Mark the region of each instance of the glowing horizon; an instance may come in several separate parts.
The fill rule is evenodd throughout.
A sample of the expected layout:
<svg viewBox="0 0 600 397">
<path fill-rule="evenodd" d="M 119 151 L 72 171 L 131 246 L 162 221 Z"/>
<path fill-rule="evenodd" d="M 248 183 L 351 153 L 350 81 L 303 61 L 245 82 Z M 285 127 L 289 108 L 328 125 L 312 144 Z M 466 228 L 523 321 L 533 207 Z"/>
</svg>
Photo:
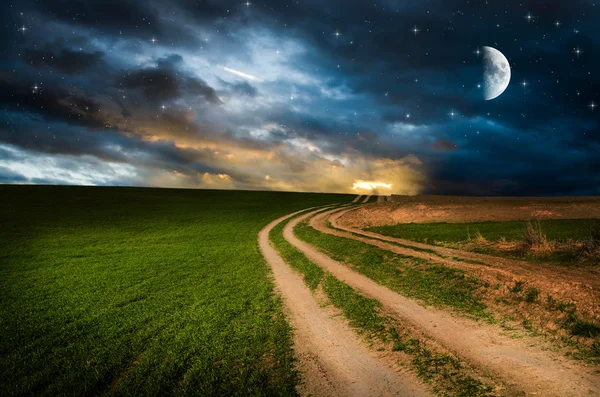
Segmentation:
<svg viewBox="0 0 600 397">
<path fill-rule="evenodd" d="M 378 181 L 371 181 L 355 180 L 352 189 L 355 190 L 359 189 L 368 190 L 373 190 L 379 188 L 391 189 L 393 185 L 391 184 L 386 183 Z"/>
</svg>

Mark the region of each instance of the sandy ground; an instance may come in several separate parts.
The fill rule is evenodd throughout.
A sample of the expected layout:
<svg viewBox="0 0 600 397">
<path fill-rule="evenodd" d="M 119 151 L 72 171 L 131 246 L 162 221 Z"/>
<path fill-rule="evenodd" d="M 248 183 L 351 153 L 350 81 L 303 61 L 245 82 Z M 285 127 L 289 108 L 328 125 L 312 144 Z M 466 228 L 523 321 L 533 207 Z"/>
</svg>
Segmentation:
<svg viewBox="0 0 600 397">
<path fill-rule="evenodd" d="M 380 203 L 363 207 L 346 215 L 343 220 L 344 225 L 361 228 L 411 222 L 420 223 L 447 222 L 451 223 L 540 219 L 563 219 L 600 218 L 600 197 L 570 197 L 548 198 L 462 197 L 442 196 L 402 196 L 394 195 L 391 202 Z"/>
<path fill-rule="evenodd" d="M 525 337 L 517 340 L 501 334 L 501 329 L 497 326 L 479 323 L 429 307 L 422 307 L 414 301 L 406 298 L 335 261 L 293 236 L 292 227 L 312 214 L 306 214 L 295 219 L 287 225 L 284 231 L 284 237 L 314 262 L 362 293 L 381 302 L 385 310 L 401 321 L 405 321 L 420 329 L 431 338 L 487 375 L 502 379 L 511 394 L 521 391 L 532 395 L 555 396 L 600 395 L 600 377 L 592 374 L 590 370 L 579 363 L 567 359 L 560 354 L 541 350 L 539 338 Z M 321 232 L 329 232 L 317 224 L 312 223 Z M 321 220 L 327 215 L 320 215 Z"/>
<path fill-rule="evenodd" d="M 304 382 L 299 391 L 301 395 L 324 396 L 427 396 L 432 395 L 424 385 L 420 383 L 412 373 L 396 371 L 377 358 L 365 345 L 360 342 L 356 334 L 335 312 L 332 307 L 321 307 L 302 279 L 278 254 L 269 244 L 269 232 L 277 224 L 294 215 L 292 214 L 273 221 L 259 233 L 259 246 L 267 262 L 271 266 L 278 291 L 282 295 L 294 333 L 294 347 L 298 360 L 298 367 L 303 376 Z"/>
</svg>

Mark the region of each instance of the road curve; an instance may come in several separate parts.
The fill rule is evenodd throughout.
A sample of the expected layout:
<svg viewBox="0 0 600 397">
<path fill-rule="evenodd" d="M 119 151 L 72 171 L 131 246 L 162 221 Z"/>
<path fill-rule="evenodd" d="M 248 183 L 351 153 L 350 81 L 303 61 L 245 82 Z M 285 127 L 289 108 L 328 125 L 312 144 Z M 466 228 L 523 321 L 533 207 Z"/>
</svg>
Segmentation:
<svg viewBox="0 0 600 397">
<path fill-rule="evenodd" d="M 376 358 L 373 352 L 360 342 L 356 333 L 338 316 L 334 316 L 335 312 L 332 307 L 320 307 L 300 275 L 286 264 L 269 242 L 269 232 L 279 223 L 301 212 L 300 211 L 282 217 L 268 224 L 259 234 L 258 243 L 263 256 L 272 269 L 276 286 L 283 298 L 291 324 L 294 329 L 294 347 L 299 363 L 298 367 L 303 375 L 304 382 L 299 391 L 302 395 L 329 396 L 432 396 L 427 388 L 411 373 L 399 373 Z"/>
<path fill-rule="evenodd" d="M 424 308 L 412 300 L 408 299 L 341 264 L 320 252 L 312 246 L 298 239 L 293 233 L 293 227 L 300 222 L 314 215 L 316 210 L 300 216 L 288 223 L 284 229 L 284 238 L 293 245 L 313 262 L 333 274 L 337 278 L 371 298 L 377 299 L 392 316 L 415 326 L 448 349 L 488 375 L 502 379 L 511 392 L 526 392 L 527 394 L 560 397 L 590 395 L 600 395 L 600 380 L 581 365 L 565 358 L 559 354 L 541 350 L 535 346 L 533 338 L 514 339 L 500 334 L 501 330 L 495 326 L 480 323 L 459 317 L 434 308 Z"/>
</svg>

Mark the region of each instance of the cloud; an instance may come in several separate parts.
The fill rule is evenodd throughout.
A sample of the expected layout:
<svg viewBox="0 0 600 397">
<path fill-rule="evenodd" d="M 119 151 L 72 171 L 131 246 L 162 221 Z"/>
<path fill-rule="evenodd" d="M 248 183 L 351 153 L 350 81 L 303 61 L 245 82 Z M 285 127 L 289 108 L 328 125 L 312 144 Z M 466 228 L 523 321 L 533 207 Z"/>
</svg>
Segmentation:
<svg viewBox="0 0 600 397">
<path fill-rule="evenodd" d="M 69 75 L 79 74 L 84 73 L 93 66 L 97 66 L 102 62 L 104 54 L 101 50 L 90 53 L 79 51 L 78 52 L 67 49 L 63 49 L 56 53 L 49 50 L 27 49 L 23 55 L 23 60 L 35 68 L 50 67 Z"/>
<path fill-rule="evenodd" d="M 437 2 L 434 13 L 428 5 L 377 0 L 377 6 L 365 8 L 363 2 L 354 0 L 343 3 L 308 1 L 292 5 L 270 0 L 260 7 L 245 7 L 240 2 L 210 0 L 197 3 L 175 0 L 161 2 L 80 0 L 46 1 L 22 5 L 23 19 L 12 11 L 0 15 L 5 26 L 14 26 L 17 20 L 29 27 L 25 34 L 10 28 L 0 40 L 5 54 L 0 67 L 0 145 L 9 145 L 20 153 L 51 159 L 53 166 L 34 176 L 21 159 L 3 152 L 5 164 L 4 180 L 65 181 L 70 174 L 74 183 L 91 178 L 94 183 L 134 184 L 160 186 L 248 188 L 350 192 L 355 180 L 390 183 L 395 193 L 516 194 L 597 193 L 600 143 L 598 119 L 588 106 L 595 96 L 600 77 L 592 71 L 600 59 L 593 17 L 590 2 L 575 0 L 567 6 L 529 4 L 531 11 L 541 18 L 577 25 L 579 33 L 540 24 L 534 26 L 546 39 L 540 41 L 519 12 L 467 1 Z M 503 51 L 514 66 L 515 81 L 528 80 L 528 89 L 513 84 L 494 102 L 483 102 L 476 85 L 481 78 L 481 64 L 473 50 L 489 43 Z M 116 175 L 111 169 L 132 166 L 134 175 Z M 584 56 L 569 59 L 573 46 L 584 46 Z M 421 31 L 416 37 L 408 30 L 417 22 Z M 83 171 L 94 166 L 107 175 Z M 531 59 L 553 66 L 549 72 Z M 491 19 L 501 27 L 489 29 Z M 43 167 L 31 158 L 27 164 Z"/>
</svg>

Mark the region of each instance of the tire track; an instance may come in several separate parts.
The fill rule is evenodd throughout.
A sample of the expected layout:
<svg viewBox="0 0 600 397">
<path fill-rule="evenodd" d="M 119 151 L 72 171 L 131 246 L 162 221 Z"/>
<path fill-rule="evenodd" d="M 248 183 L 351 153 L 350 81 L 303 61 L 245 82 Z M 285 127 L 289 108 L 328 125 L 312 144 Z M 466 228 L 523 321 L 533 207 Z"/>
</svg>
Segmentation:
<svg viewBox="0 0 600 397">
<path fill-rule="evenodd" d="M 500 329 L 494 326 L 458 317 L 434 308 L 425 308 L 416 303 L 356 272 L 320 252 L 310 245 L 298 239 L 293 233 L 294 226 L 319 211 L 314 211 L 297 218 L 288 223 L 284 230 L 284 238 L 303 253 L 312 261 L 331 273 L 336 277 L 369 297 L 379 300 L 387 312 L 401 321 L 405 321 L 420 329 L 428 336 L 491 377 L 498 377 L 503 380 L 511 394 L 523 391 L 529 394 L 562 397 L 600 394 L 600 379 L 582 366 L 567 359 L 558 354 L 541 350 L 535 347 L 538 341 L 534 338 L 513 339 L 500 334 Z"/>
<path fill-rule="evenodd" d="M 588 286 L 596 290 L 600 290 L 600 282 L 585 275 L 576 274 L 572 269 L 561 270 L 560 268 L 544 269 L 537 265 L 524 261 L 499 257 L 495 256 L 450 248 L 442 247 L 384 235 L 346 226 L 340 222 L 340 218 L 353 209 L 337 209 L 321 216 L 327 216 L 332 226 L 343 233 L 342 237 L 358 239 L 363 242 L 397 253 L 418 257 L 445 264 L 458 268 L 488 272 L 494 272 L 504 278 L 510 278 L 537 279 L 551 285 L 564 284 L 572 288 L 572 282 L 579 283 L 584 289 Z M 485 265 L 453 260 L 447 258 L 458 258 L 462 260 L 480 262 Z M 385 244 L 385 241 L 400 244 L 406 247 Z M 435 254 L 427 253 L 419 250 L 427 250 L 435 252 Z M 337 235 L 338 230 L 327 229 Z M 319 223 L 319 231 L 330 233 L 321 228 Z M 570 281 L 559 281 L 560 277 Z M 315 228 L 318 224 L 311 223 Z M 361 240 L 357 235 L 364 236 Z M 411 246 L 417 250 L 410 250 Z"/>
<path fill-rule="evenodd" d="M 269 232 L 279 223 L 303 211 L 300 211 L 274 220 L 259 233 L 258 241 L 260 249 L 265 259 L 272 269 L 277 288 L 283 298 L 294 333 L 294 347 L 299 363 L 299 368 L 304 377 L 304 384 L 298 390 L 302 395 L 333 396 L 431 396 L 431 392 L 410 373 L 398 373 L 375 358 L 365 345 L 361 343 L 353 330 L 344 322 L 334 316 L 335 312 L 331 307 L 323 308 L 319 306 L 300 275 L 285 263 L 269 242 Z"/>
</svg>

